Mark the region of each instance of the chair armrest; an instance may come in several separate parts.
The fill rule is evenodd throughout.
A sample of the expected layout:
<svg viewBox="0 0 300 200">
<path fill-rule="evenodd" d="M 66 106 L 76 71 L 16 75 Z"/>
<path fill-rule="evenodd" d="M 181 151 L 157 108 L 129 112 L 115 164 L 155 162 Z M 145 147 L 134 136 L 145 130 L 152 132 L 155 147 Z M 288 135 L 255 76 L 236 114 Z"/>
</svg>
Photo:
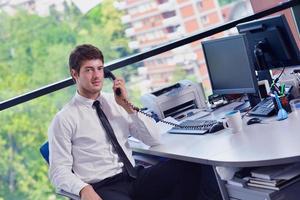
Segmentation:
<svg viewBox="0 0 300 200">
<path fill-rule="evenodd" d="M 72 193 L 66 191 L 62 189 L 59 189 L 59 187 L 56 191 L 57 194 L 63 196 L 67 197 L 73 200 L 80 200 L 80 197 L 79 196 Z"/>
</svg>

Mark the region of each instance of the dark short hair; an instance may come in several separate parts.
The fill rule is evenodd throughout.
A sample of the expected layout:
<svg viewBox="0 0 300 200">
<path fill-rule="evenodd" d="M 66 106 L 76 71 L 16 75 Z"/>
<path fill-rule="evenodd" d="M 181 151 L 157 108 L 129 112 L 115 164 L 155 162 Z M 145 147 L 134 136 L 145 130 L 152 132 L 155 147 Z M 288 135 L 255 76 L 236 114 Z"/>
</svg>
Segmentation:
<svg viewBox="0 0 300 200">
<path fill-rule="evenodd" d="M 77 72 L 79 73 L 81 65 L 84 61 L 96 59 L 100 59 L 103 63 L 104 62 L 104 58 L 102 52 L 96 47 L 92 45 L 88 44 L 84 44 L 82 45 L 78 45 L 71 53 L 69 57 L 69 64 L 70 72 L 72 68 L 73 69 Z"/>
</svg>

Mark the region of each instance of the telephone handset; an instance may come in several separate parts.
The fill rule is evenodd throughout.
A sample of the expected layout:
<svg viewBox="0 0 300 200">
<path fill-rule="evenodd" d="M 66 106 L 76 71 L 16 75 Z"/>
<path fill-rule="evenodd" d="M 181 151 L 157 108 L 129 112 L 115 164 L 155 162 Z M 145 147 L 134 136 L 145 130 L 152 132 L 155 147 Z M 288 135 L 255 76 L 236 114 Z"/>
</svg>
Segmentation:
<svg viewBox="0 0 300 200">
<path fill-rule="evenodd" d="M 203 124 L 203 120 L 201 123 L 201 125 L 183 125 L 177 124 L 163 120 L 164 119 L 157 119 L 161 122 L 172 126 L 177 129 L 181 129 L 198 130 L 206 130 L 211 133 L 219 130 L 223 129 L 223 123 L 215 121 L 216 120 L 204 120 L 208 122 Z M 143 111 L 129 102 L 128 100 L 124 99 L 123 100 L 124 102 L 134 110 L 141 113 L 146 116 L 151 118 L 155 118 L 151 115 Z M 104 68 L 104 78 L 110 78 L 113 80 L 117 79 L 116 78 L 112 72 L 107 69 Z M 121 91 L 119 87 L 115 90 L 115 94 L 118 96 L 122 95 L 121 94 Z M 214 121 L 213 123 L 211 122 Z M 205 133 L 204 131 L 203 134 Z"/>
<path fill-rule="evenodd" d="M 111 78 L 113 80 L 117 79 L 116 78 L 112 72 L 104 68 L 104 78 Z M 115 91 L 116 95 L 119 96 L 121 95 L 121 91 L 120 88 L 117 88 Z"/>
</svg>

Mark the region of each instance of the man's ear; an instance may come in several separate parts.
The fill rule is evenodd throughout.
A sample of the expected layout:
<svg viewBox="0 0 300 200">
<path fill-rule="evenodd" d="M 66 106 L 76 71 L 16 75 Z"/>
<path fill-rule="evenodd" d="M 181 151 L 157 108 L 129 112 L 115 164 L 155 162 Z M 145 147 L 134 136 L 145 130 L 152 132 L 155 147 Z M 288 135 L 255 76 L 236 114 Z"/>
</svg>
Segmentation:
<svg viewBox="0 0 300 200">
<path fill-rule="evenodd" d="M 73 69 L 71 69 L 70 73 L 75 83 L 76 83 L 76 79 L 77 80 L 79 75 L 77 71 Z"/>
</svg>

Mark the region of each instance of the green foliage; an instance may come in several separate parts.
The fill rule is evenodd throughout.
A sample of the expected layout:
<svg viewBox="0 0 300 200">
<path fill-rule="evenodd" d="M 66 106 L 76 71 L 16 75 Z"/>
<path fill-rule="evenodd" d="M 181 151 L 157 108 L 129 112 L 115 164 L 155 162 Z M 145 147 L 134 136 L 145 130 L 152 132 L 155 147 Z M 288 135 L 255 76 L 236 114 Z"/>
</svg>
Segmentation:
<svg viewBox="0 0 300 200">
<path fill-rule="evenodd" d="M 69 53 L 77 44 L 86 43 L 91 43 L 101 48 L 105 55 L 107 61 L 119 58 L 121 54 L 128 53 L 127 41 L 123 37 L 123 28 L 120 21 L 120 12 L 115 10 L 111 1 L 107 0 L 102 3 L 85 16 L 81 15 L 76 7 L 65 5 L 65 12 L 62 14 L 52 9 L 51 16 L 43 17 L 21 11 L 12 16 L 0 12 L 0 101 L 28 92 L 43 86 L 69 77 L 68 60 Z M 56 193 L 48 180 L 48 166 L 39 154 L 39 148 L 43 142 L 47 140 L 47 129 L 54 115 L 74 94 L 75 87 L 65 89 L 0 112 L 0 119 L 1 123 L 0 132 L 0 200 L 10 200 L 21 199 L 25 200 L 60 199 L 52 194 Z"/>
<path fill-rule="evenodd" d="M 182 67 L 178 66 L 176 66 L 176 68 L 172 75 L 171 79 L 171 83 L 176 83 L 181 80 L 184 79 L 189 80 L 194 82 L 198 82 L 197 81 L 196 75 L 191 75 L 187 74 L 187 73 Z"/>
<path fill-rule="evenodd" d="M 225 6 L 223 5 L 229 4 L 233 2 L 237 1 L 239 0 L 218 0 L 218 1 L 220 5 L 221 6 Z"/>
</svg>

